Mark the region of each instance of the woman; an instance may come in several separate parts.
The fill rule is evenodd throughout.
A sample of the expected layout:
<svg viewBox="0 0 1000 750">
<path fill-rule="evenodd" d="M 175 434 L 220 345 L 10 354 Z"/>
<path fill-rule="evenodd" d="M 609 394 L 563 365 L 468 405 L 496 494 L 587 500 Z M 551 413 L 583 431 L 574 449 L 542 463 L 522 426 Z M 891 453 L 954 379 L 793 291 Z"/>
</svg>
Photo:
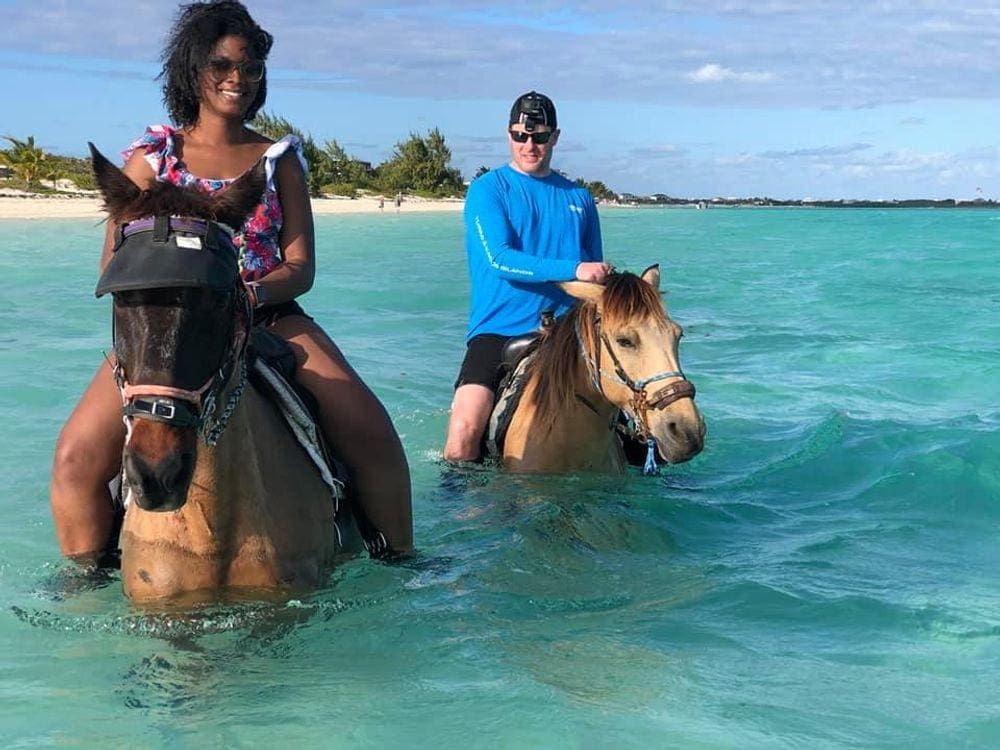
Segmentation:
<svg viewBox="0 0 1000 750">
<path fill-rule="evenodd" d="M 153 126 L 126 151 L 125 173 L 142 188 L 158 180 L 208 190 L 221 190 L 264 157 L 269 181 L 260 205 L 238 234 L 241 272 L 255 306 L 255 324 L 266 325 L 289 343 L 297 356 L 297 378 L 319 401 L 321 425 L 334 452 L 350 469 L 356 500 L 396 554 L 412 552 L 412 526 L 409 472 L 402 446 L 385 409 L 346 360 L 336 345 L 294 300 L 312 286 L 315 272 L 314 232 L 300 141 L 291 135 L 275 143 L 245 126 L 266 102 L 266 58 L 274 38 L 256 24 L 243 5 L 233 0 L 183 5 L 163 54 L 164 103 L 177 127 Z M 51 498 L 54 523 L 63 553 L 85 564 L 95 564 L 111 539 L 115 510 L 109 500 L 108 483 L 119 474 L 125 433 L 121 417 L 121 398 L 108 363 L 102 365 L 58 437 L 52 474 Z M 102 271 L 112 252 L 115 227 L 108 224 L 101 261 Z"/>
</svg>

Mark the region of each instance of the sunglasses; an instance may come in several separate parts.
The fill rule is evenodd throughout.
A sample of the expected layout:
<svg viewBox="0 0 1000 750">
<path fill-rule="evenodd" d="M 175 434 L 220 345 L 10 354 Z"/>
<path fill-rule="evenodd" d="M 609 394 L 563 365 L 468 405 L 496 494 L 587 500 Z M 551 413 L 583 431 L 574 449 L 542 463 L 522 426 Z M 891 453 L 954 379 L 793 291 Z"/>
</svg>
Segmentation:
<svg viewBox="0 0 1000 750">
<path fill-rule="evenodd" d="M 556 131 L 525 132 L 521 131 L 509 130 L 510 135 L 516 143 L 526 143 L 530 139 L 533 144 L 547 144 Z"/>
<path fill-rule="evenodd" d="M 265 69 L 264 61 L 257 60 L 248 60 L 241 62 L 234 61 L 226 58 L 218 57 L 208 60 L 205 67 L 210 76 L 217 81 L 224 80 L 231 75 L 234 70 L 239 70 L 240 76 L 250 83 L 256 83 L 262 80 Z"/>
</svg>

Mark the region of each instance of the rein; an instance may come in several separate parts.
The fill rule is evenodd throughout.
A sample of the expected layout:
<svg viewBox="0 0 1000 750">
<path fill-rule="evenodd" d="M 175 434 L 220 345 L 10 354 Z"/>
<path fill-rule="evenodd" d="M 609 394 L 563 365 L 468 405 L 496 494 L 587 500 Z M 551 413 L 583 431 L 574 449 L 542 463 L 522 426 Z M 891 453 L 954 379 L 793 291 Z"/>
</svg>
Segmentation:
<svg viewBox="0 0 1000 750">
<path fill-rule="evenodd" d="M 680 370 L 665 371 L 646 378 L 635 380 L 630 377 L 625 370 L 601 327 L 600 313 L 594 313 L 594 329 L 597 336 L 596 356 L 592 356 L 585 346 L 580 325 L 580 314 L 576 318 L 575 329 L 581 355 L 585 362 L 593 384 L 599 393 L 607 399 L 600 381 L 605 377 L 630 389 L 632 394 L 626 413 L 633 423 L 635 434 L 646 442 L 647 452 L 643 473 L 649 475 L 657 473 L 656 440 L 650 434 L 646 425 L 648 411 L 663 409 L 681 399 L 695 397 L 695 387 Z M 646 385 L 669 378 L 680 378 L 646 397 Z M 614 366 L 614 373 L 601 367 L 601 352 L 606 347 Z"/>
</svg>

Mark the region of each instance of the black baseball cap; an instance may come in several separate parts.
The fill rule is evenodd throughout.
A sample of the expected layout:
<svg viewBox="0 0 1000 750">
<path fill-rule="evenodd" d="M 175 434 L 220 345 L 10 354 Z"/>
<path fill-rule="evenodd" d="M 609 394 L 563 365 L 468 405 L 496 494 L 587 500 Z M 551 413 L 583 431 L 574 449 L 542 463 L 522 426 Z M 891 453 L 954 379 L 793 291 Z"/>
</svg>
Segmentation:
<svg viewBox="0 0 1000 750">
<path fill-rule="evenodd" d="M 532 132 L 537 125 L 547 125 L 552 131 L 557 128 L 556 108 L 550 98 L 533 90 L 518 97 L 515 101 L 510 111 L 509 125 L 522 124 L 526 132 Z"/>
</svg>

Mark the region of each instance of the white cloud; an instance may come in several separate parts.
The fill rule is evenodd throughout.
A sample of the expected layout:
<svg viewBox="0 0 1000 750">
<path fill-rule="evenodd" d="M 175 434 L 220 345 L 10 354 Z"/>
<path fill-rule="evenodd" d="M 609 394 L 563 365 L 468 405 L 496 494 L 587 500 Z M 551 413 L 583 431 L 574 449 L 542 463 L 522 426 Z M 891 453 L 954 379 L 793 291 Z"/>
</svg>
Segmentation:
<svg viewBox="0 0 1000 750">
<path fill-rule="evenodd" d="M 687 150 L 672 144 L 665 144 L 653 146 L 639 147 L 630 150 L 630 156 L 634 159 L 668 159 L 672 160 L 680 158 L 687 155 Z"/>
<path fill-rule="evenodd" d="M 757 164 L 762 160 L 757 155 L 744 152 L 742 153 L 717 157 L 712 160 L 712 164 L 723 167 L 736 167 Z"/>
<path fill-rule="evenodd" d="M 654 159 L 604 159 L 587 169 L 613 188 L 639 194 L 659 192 L 690 197 L 710 197 L 714 195 L 763 196 L 782 199 L 809 196 L 821 199 L 854 198 L 933 198 L 966 197 L 974 193 L 977 186 L 994 184 L 1000 180 L 1000 149 L 993 148 L 949 151 L 923 151 L 912 149 L 874 150 L 864 144 L 822 146 L 788 153 L 805 160 L 778 160 L 770 153 L 736 152 L 711 156 L 703 154 L 687 154 L 671 163 L 667 171 Z"/>
<path fill-rule="evenodd" d="M 687 74 L 687 78 L 696 83 L 719 83 L 729 81 L 734 81 L 748 83 L 763 83 L 773 80 L 774 76 L 770 73 L 758 72 L 738 72 L 714 63 L 709 63 Z"/>
<path fill-rule="evenodd" d="M 609 5 L 595 1 L 510 0 L 500 9 L 484 0 L 448 0 L 427 4 L 377 0 L 363 4 L 317 3 L 306 15 L 281 0 L 256 0 L 252 11 L 276 37 L 273 66 L 317 75 L 319 80 L 304 83 L 310 87 L 401 96 L 452 98 L 484 96 L 484 92 L 505 91 L 543 49 L 545 79 L 560 96 L 581 99 L 601 97 L 621 101 L 769 107 L 836 107 L 881 106 L 889 102 L 950 98 L 993 100 L 1000 98 L 993 62 L 1000 47 L 1000 8 L 935 0 L 912 3 L 890 0 L 871 3 L 711 0 L 694 4 L 671 0 L 633 0 Z M 114 17 L 120 10 L 119 0 L 62 0 L 41 6 L 33 0 L 2 0 L 5 18 L 0 30 L 0 54 L 60 54 L 154 63 L 159 47 L 141 34 L 111 31 L 89 34 L 93 18 Z M 176 6 L 144 0 L 130 7 L 130 28 L 166 28 Z"/>
<path fill-rule="evenodd" d="M 760 154 L 761 157 L 775 160 L 825 158 L 848 155 L 870 149 L 872 145 L 865 143 L 848 143 L 850 144 L 831 145 L 809 148 L 779 151 L 767 151 Z"/>
</svg>

